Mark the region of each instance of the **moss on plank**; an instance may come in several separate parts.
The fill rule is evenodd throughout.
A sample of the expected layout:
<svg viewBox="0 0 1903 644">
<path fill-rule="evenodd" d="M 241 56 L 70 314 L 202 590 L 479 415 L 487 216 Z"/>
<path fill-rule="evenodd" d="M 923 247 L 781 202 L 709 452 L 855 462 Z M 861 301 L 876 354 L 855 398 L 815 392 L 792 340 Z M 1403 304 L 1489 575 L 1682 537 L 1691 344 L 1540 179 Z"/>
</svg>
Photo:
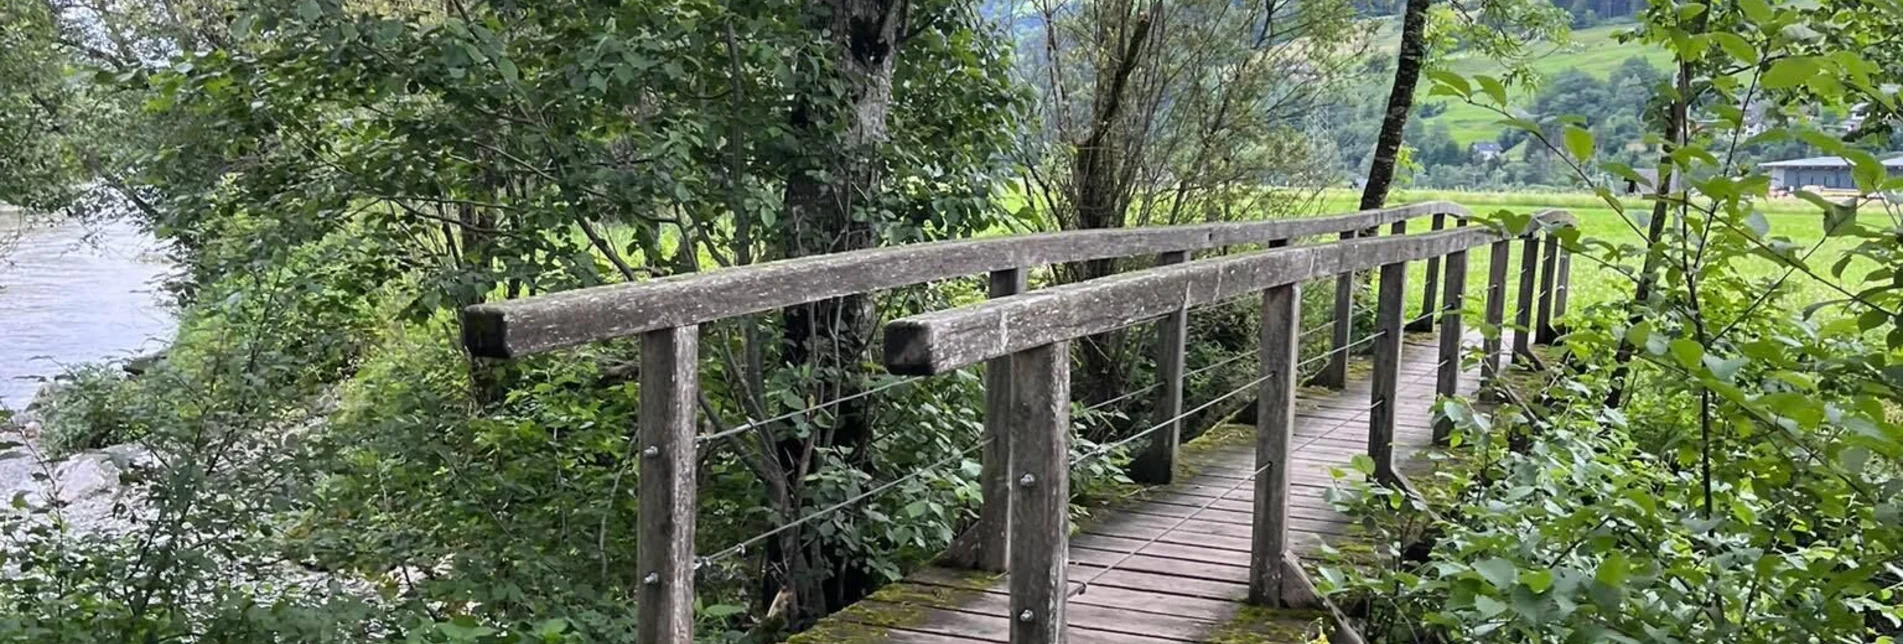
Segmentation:
<svg viewBox="0 0 1903 644">
<path fill-rule="evenodd" d="M 1206 641 L 1215 644 L 1300 644 L 1325 640 L 1326 615 L 1322 611 L 1272 608 L 1256 606 L 1243 606 L 1236 616 L 1216 630 Z"/>
<path fill-rule="evenodd" d="M 811 628 L 785 640 L 789 644 L 823 644 L 830 643 L 859 644 L 890 641 L 886 634 L 889 629 L 915 626 L 923 622 L 933 607 L 956 606 L 967 603 L 994 582 L 997 576 L 989 573 L 966 571 L 950 571 L 955 574 L 951 586 L 897 583 L 887 585 L 865 599 L 881 602 L 875 606 L 864 601 L 855 603 L 822 620 Z"/>
</svg>

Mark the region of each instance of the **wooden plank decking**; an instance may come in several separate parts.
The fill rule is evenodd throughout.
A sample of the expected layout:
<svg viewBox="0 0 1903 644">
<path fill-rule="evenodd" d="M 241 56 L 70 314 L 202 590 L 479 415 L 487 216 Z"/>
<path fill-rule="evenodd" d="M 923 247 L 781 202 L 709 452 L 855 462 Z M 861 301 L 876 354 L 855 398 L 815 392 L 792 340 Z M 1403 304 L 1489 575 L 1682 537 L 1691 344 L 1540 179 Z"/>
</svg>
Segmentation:
<svg viewBox="0 0 1903 644">
<path fill-rule="evenodd" d="M 1156 488 L 1137 501 L 1095 511 L 1071 536 L 1069 576 L 1074 590 L 1088 581 L 1088 587 L 1071 597 L 1068 611 L 1069 641 L 1081 643 L 1160 644 L 1222 640 L 1235 629 L 1247 595 L 1253 491 L 1249 478 L 1254 469 L 1253 445 L 1241 442 L 1198 452 L 1190 476 L 1172 485 Z M 1009 641 L 1008 596 L 1003 577 L 931 567 L 821 622 L 807 636 L 811 641 L 890 642 L 925 644 Z M 1321 541 L 1353 538 L 1348 520 L 1324 501 L 1323 492 L 1335 484 L 1330 469 L 1348 469 L 1351 457 L 1367 452 L 1370 382 L 1357 376 L 1342 390 L 1305 394 L 1299 398 L 1294 441 L 1290 536 L 1298 552 L 1311 553 Z M 1430 444 L 1436 349 L 1429 337 L 1409 337 L 1401 362 L 1394 443 L 1397 463 Z M 1316 634 L 1320 619 L 1257 616 L 1249 621 L 1249 642 L 1306 642 Z M 1472 370 L 1461 376 L 1460 392 L 1474 392 L 1478 379 Z"/>
</svg>

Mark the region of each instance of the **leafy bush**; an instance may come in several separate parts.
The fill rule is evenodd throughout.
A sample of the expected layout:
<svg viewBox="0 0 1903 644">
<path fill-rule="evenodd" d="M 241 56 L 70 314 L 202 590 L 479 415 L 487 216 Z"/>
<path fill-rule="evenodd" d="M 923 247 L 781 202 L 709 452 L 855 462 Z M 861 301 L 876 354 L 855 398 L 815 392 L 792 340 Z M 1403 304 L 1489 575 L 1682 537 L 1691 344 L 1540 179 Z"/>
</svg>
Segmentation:
<svg viewBox="0 0 1903 644">
<path fill-rule="evenodd" d="M 130 441 L 142 435 L 132 411 L 133 402 L 140 393 L 124 371 L 110 363 L 88 363 L 75 368 L 41 391 L 32 404 L 40 416 L 40 445 L 52 456 L 62 456 Z"/>
<path fill-rule="evenodd" d="M 1894 495 L 1903 443 L 1892 412 L 1866 403 L 1859 390 L 1825 384 L 1875 354 L 1852 324 L 1794 322 L 1763 327 L 1759 342 L 1791 343 L 1799 350 L 1787 353 L 1745 348 L 1751 363 L 1675 355 L 1691 349 L 1676 341 L 1650 344 L 1652 354 L 1689 373 L 1661 379 L 1625 413 L 1603 408 L 1604 384 L 1592 375 L 1565 376 L 1544 389 L 1541 404 L 1483 412 L 1450 400 L 1443 407 L 1457 422 L 1463 454 L 1423 480 L 1434 503 L 1422 503 L 1388 488 L 1352 483 L 1334 501 L 1372 530 L 1376 548 L 1369 556 L 1343 554 L 1321 572 L 1325 590 L 1362 608 L 1369 636 L 1378 641 L 1872 641 L 1903 633 L 1903 577 L 1893 563 L 1903 550 L 1903 515 Z M 1703 440 L 1698 429 L 1695 387 L 1725 384 L 1748 388 L 1716 410 L 1725 423 Z M 1573 351 L 1591 351 L 1595 332 L 1576 333 Z"/>
</svg>

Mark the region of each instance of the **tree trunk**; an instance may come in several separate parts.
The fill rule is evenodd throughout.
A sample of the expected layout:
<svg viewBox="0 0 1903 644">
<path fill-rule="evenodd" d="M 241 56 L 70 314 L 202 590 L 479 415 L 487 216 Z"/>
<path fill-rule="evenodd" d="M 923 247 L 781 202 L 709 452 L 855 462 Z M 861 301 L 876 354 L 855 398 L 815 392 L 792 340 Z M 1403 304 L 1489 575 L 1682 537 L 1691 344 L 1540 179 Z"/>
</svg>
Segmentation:
<svg viewBox="0 0 1903 644">
<path fill-rule="evenodd" d="M 1432 0 L 1408 0 L 1405 7 L 1401 39 L 1394 79 L 1373 157 L 1359 206 L 1363 210 L 1376 209 L 1384 206 L 1393 180 L 1404 131 L 1410 115 L 1419 79 L 1425 60 L 1425 25 Z"/>
<path fill-rule="evenodd" d="M 811 28 L 828 30 L 837 48 L 836 73 L 845 91 L 838 115 L 844 124 L 835 156 L 813 155 L 787 179 L 781 251 L 787 258 L 872 248 L 878 239 L 869 221 L 853 217 L 854 209 L 865 207 L 864 196 L 876 194 L 881 178 L 871 155 L 887 139 L 886 126 L 904 0 L 831 0 L 813 3 Z M 814 401 L 835 400 L 861 391 L 865 374 L 861 366 L 877 320 L 871 299 L 861 294 L 789 308 L 782 319 L 783 359 L 790 366 L 811 368 Z M 877 581 L 855 567 L 846 553 L 792 544 L 804 554 L 775 547 L 769 554 L 770 566 L 780 571 L 781 588 L 769 589 L 769 598 L 791 589 L 789 624 L 796 628 L 863 597 Z M 814 449 L 849 447 L 862 459 L 871 437 L 862 398 L 833 406 L 834 427 L 803 440 L 787 439 L 776 450 L 792 489 L 797 490 L 814 463 Z M 808 101 L 796 109 L 791 124 L 811 141 L 824 140 L 830 119 L 819 118 L 818 110 L 832 108 Z M 789 544 L 811 543 L 795 536 Z"/>
<path fill-rule="evenodd" d="M 1646 234 L 1647 249 L 1657 245 L 1663 238 L 1670 202 L 1666 197 L 1674 193 L 1674 185 L 1677 181 L 1671 154 L 1673 150 L 1684 145 L 1688 139 L 1692 68 L 1681 61 L 1676 74 L 1677 95 L 1672 102 L 1666 125 L 1672 146 L 1662 151 L 1657 179 L 1658 185 L 1654 186 L 1654 204 Z M 1630 372 L 1630 363 L 1637 349 L 1622 335 L 1614 356 L 1615 367 L 1605 403 L 1607 407 L 1618 408 L 1624 403 Z M 1631 303 L 1635 311 L 1629 318 L 1629 324 L 1637 324 L 1645 318 L 1643 308 L 1655 289 L 1661 254 L 1647 252 Z"/>
<path fill-rule="evenodd" d="M 1123 150 L 1116 132 L 1128 98 L 1130 77 L 1135 71 L 1151 29 L 1151 16 L 1145 12 L 1135 15 L 1126 42 L 1105 47 L 1113 57 L 1099 68 L 1112 71 L 1108 84 L 1099 82 L 1094 100 L 1092 128 L 1087 139 L 1079 144 L 1072 170 L 1077 225 L 1081 229 L 1119 228 L 1125 225 L 1127 177 L 1123 176 Z M 1078 343 L 1080 364 L 1075 392 L 1079 400 L 1087 404 L 1101 403 L 1117 396 L 1125 380 L 1127 361 L 1120 357 L 1123 333 L 1112 332 L 1085 337 Z M 1109 276 L 1115 271 L 1115 260 L 1103 259 L 1076 263 L 1065 267 L 1068 281 L 1077 282 Z"/>
</svg>

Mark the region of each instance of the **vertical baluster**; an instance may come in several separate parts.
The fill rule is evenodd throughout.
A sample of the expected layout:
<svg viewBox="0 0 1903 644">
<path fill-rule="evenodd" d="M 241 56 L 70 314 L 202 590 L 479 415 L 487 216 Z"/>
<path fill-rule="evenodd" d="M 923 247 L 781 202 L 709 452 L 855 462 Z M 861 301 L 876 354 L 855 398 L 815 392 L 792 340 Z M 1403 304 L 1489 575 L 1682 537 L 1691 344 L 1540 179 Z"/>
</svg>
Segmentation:
<svg viewBox="0 0 1903 644">
<path fill-rule="evenodd" d="M 1556 290 L 1556 275 L 1559 265 L 1559 240 L 1556 235 L 1546 234 L 1545 240 L 1537 308 L 1538 314 L 1534 342 L 1543 345 L 1550 345 L 1558 336 L 1552 324 L 1557 295 Z"/>
<path fill-rule="evenodd" d="M 1523 237 L 1522 252 L 1519 279 L 1518 306 L 1516 313 L 1513 347 L 1513 360 L 1516 364 L 1524 360 L 1532 360 L 1534 356 L 1530 347 L 1533 333 L 1534 313 L 1536 294 L 1536 282 L 1539 253 L 1539 240 L 1537 234 L 1537 222 L 1534 231 L 1527 232 Z"/>
<path fill-rule="evenodd" d="M 984 380 L 985 394 L 984 437 L 988 441 L 981 450 L 981 489 L 983 501 L 976 524 L 960 539 L 969 543 L 954 543 L 947 553 L 947 563 L 993 572 L 1005 571 L 1009 560 L 1010 473 L 1010 398 L 1013 387 L 1010 358 L 1006 357 L 987 360 Z M 991 272 L 989 278 L 989 296 L 995 299 L 1024 292 L 1027 287 L 1027 271 L 1021 267 Z M 970 552 L 960 552 L 968 547 Z"/>
<path fill-rule="evenodd" d="M 1406 327 L 1408 331 L 1425 331 L 1434 327 L 1440 276 L 1442 269 L 1442 258 L 1434 257 L 1426 260 L 1421 312 L 1420 316 L 1409 323 Z M 1446 217 L 1444 213 L 1434 213 L 1431 218 L 1430 232 L 1444 230 Z"/>
<path fill-rule="evenodd" d="M 1393 439 L 1395 427 L 1397 393 L 1402 346 L 1403 311 L 1405 303 L 1407 266 L 1404 261 L 1381 266 L 1376 316 L 1378 338 L 1373 341 L 1372 380 L 1369 419 L 1369 454 L 1374 461 L 1377 481 L 1392 482 L 1397 480 L 1393 467 Z"/>
<path fill-rule="evenodd" d="M 1461 250 L 1448 254 L 1445 264 L 1444 307 L 1440 319 L 1436 392 L 1439 397 L 1450 397 L 1458 395 L 1458 384 L 1461 371 L 1461 346 L 1464 334 L 1464 299 L 1468 266 L 1467 250 Z M 1433 440 L 1436 445 L 1446 445 L 1453 425 L 1443 417 L 1436 420 L 1433 430 Z"/>
<path fill-rule="evenodd" d="M 1484 320 L 1486 324 L 1497 330 L 1497 334 L 1486 338 L 1483 342 L 1483 359 L 1481 365 L 1483 401 L 1498 402 L 1497 390 L 1501 367 L 1503 346 L 1501 334 L 1507 331 L 1503 328 L 1506 305 L 1506 287 L 1511 244 L 1511 238 L 1504 238 L 1492 243 L 1490 249 L 1488 283 L 1486 292 Z"/>
<path fill-rule="evenodd" d="M 1347 348 L 1352 340 L 1354 292 L 1358 279 L 1354 271 L 1340 273 L 1335 280 L 1331 342 L 1329 358 L 1311 382 L 1317 386 L 1340 388 L 1346 384 L 1349 352 Z M 1359 237 L 1359 231 L 1342 231 L 1339 236 L 1340 240 L 1347 241 Z"/>
<path fill-rule="evenodd" d="M 1300 345 L 1301 297 L 1299 284 L 1289 284 L 1265 289 L 1260 314 L 1259 364 L 1262 381 L 1258 388 L 1256 453 L 1257 473 L 1254 482 L 1254 499 L 1249 598 L 1251 603 L 1272 607 L 1283 607 L 1287 603 L 1282 593 L 1284 557 L 1288 550 L 1287 528 L 1290 476 L 1288 467 L 1294 422 L 1297 353 Z"/>
<path fill-rule="evenodd" d="M 693 640 L 694 599 L 693 572 L 696 500 L 695 477 L 696 452 L 695 403 L 697 391 L 698 328 L 692 325 L 646 332 L 642 336 L 639 424 L 636 440 L 642 454 L 638 487 L 638 504 L 636 569 L 640 581 L 636 604 L 638 644 L 687 644 Z"/>
<path fill-rule="evenodd" d="M 1567 312 L 1570 292 L 1571 252 L 1562 248 L 1559 252 L 1559 261 L 1556 300 L 1553 311 L 1554 322 L 1556 330 L 1563 332 L 1564 328 L 1563 320 Z"/>
<path fill-rule="evenodd" d="M 1156 351 L 1159 390 L 1158 399 L 1151 416 L 1155 423 L 1177 418 L 1182 412 L 1183 375 L 1185 363 L 1188 309 L 1180 307 L 1157 322 L 1158 341 Z M 1181 434 L 1182 420 L 1169 421 L 1166 426 L 1151 433 L 1147 448 L 1132 461 L 1128 473 L 1135 482 L 1150 484 L 1166 484 L 1171 482 Z M 1183 250 L 1159 254 L 1157 265 L 1177 264 L 1187 260 L 1189 254 Z"/>
<path fill-rule="evenodd" d="M 1069 482 L 1068 477 L 1069 437 L 1069 342 L 1060 342 L 1019 352 L 1011 356 L 1014 385 L 1011 407 L 1011 428 L 1015 434 L 1011 452 L 1013 497 L 1011 507 L 1010 600 L 1011 644 L 1055 644 L 1065 641 L 1065 608 L 1068 585 Z"/>
</svg>

